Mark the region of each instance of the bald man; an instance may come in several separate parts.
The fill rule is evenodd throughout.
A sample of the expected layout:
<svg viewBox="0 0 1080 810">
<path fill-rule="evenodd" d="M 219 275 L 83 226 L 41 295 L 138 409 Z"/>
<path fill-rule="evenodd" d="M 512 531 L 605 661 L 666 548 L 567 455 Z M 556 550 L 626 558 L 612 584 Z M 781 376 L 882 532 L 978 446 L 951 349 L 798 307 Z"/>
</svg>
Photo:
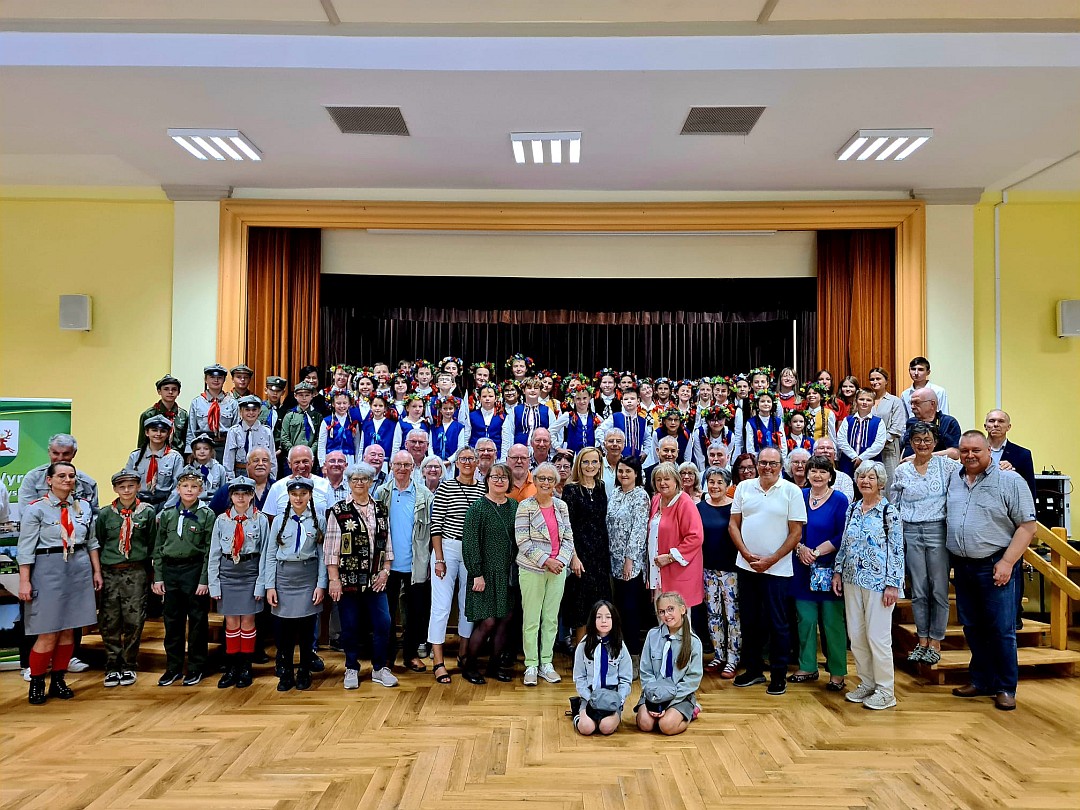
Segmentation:
<svg viewBox="0 0 1080 810">
<path fill-rule="evenodd" d="M 984 423 L 992 459 L 1002 470 L 1014 470 L 1025 480 L 1034 500 L 1036 493 L 1036 485 L 1033 459 L 1030 450 L 1010 441 L 1006 437 L 1011 428 L 1011 419 L 1008 413 L 999 409 L 988 411 Z"/>
</svg>

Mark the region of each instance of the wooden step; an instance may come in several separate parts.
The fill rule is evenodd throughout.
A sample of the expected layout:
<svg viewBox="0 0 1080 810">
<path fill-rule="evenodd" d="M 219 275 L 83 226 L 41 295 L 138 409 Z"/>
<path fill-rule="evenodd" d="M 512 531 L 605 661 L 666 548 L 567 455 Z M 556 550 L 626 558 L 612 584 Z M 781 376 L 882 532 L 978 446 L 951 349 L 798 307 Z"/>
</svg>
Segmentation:
<svg viewBox="0 0 1080 810">
<path fill-rule="evenodd" d="M 1039 646 L 1043 641 L 1046 634 L 1051 630 L 1048 623 L 1025 618 L 1022 629 L 1016 633 L 1018 647 L 1030 647 Z M 894 624 L 894 640 L 904 649 L 909 651 L 917 643 L 918 637 L 915 624 L 907 623 Z M 945 649 L 958 649 L 967 648 L 962 625 L 949 625 L 946 629 L 943 645 Z"/>
<path fill-rule="evenodd" d="M 1077 664 L 1080 663 L 1080 652 L 1072 650 L 1058 650 L 1048 647 L 1022 647 L 1017 650 L 1018 664 L 1022 669 L 1039 666 L 1053 666 L 1059 670 L 1059 674 L 1071 676 L 1078 674 Z M 933 666 L 920 665 L 918 669 L 932 680 L 943 683 L 946 675 L 966 672 L 970 663 L 970 651 L 965 650 L 942 650 L 941 660 Z"/>
</svg>

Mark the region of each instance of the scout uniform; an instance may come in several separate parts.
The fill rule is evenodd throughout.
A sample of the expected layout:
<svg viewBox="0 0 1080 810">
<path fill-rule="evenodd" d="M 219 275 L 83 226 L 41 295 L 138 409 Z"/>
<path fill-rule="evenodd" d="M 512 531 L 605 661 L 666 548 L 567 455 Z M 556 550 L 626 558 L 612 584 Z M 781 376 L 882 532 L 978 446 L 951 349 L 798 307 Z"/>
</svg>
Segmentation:
<svg viewBox="0 0 1080 810">
<path fill-rule="evenodd" d="M 185 643 L 185 627 L 189 628 L 187 643 L 187 676 L 184 680 L 185 685 L 195 685 L 201 678 L 207 661 L 209 597 L 197 595 L 198 586 L 208 586 L 208 557 L 215 516 L 211 510 L 197 503 L 191 511 L 178 502 L 175 507 L 165 509 L 158 517 L 156 540 L 153 553 L 154 582 L 164 586 L 163 618 L 165 635 L 166 669 L 158 684 L 166 687 L 176 681 L 183 670 Z M 188 465 L 180 474 L 181 481 L 188 477 L 202 479 L 202 474 L 198 467 Z"/>
<path fill-rule="evenodd" d="M 174 449 L 180 452 L 184 452 L 189 418 L 187 411 L 175 404 L 171 410 L 160 400 L 140 415 L 137 446 L 140 450 L 147 445 L 148 440 L 145 434 L 145 423 L 147 419 L 158 415 L 163 416 L 171 422 L 173 427 L 169 440 L 169 445 Z M 167 374 L 156 382 L 156 387 L 159 392 L 164 385 L 174 384 L 180 387 L 180 380 Z"/>
<path fill-rule="evenodd" d="M 270 540 L 261 562 L 261 575 L 266 589 L 275 589 L 278 605 L 271 607 L 276 620 L 277 667 L 280 680 L 277 690 L 286 691 L 294 685 L 301 689 L 310 687 L 310 673 L 314 664 L 314 650 L 310 641 L 314 637 L 316 616 L 322 611 L 322 606 L 312 603 L 316 588 L 327 589 L 328 575 L 323 555 L 323 539 L 325 531 L 325 517 L 315 509 L 313 500 L 309 500 L 308 505 L 302 514 L 297 514 L 290 505 L 286 512 L 275 517 L 269 534 Z M 288 490 L 305 489 L 313 496 L 315 483 L 307 477 L 288 480 Z M 293 654 L 298 641 L 300 648 L 300 667 L 293 682 Z"/>
<path fill-rule="evenodd" d="M 283 395 L 278 405 L 272 405 L 266 400 L 262 400 L 262 407 L 258 421 L 271 429 L 277 451 L 276 458 L 272 459 L 272 470 L 276 477 L 287 458 L 283 451 L 281 443 L 281 432 L 285 416 L 289 410 L 287 403 L 288 398 Z M 282 392 L 289 386 L 285 379 L 277 376 L 269 376 L 266 381 L 266 389 Z"/>
<path fill-rule="evenodd" d="M 220 460 L 223 454 L 226 430 L 238 421 L 239 417 L 236 399 L 224 393 L 214 397 L 206 390 L 194 399 L 189 408 L 189 420 L 185 450 L 190 453 L 192 439 L 205 433 L 213 440 L 216 457 Z M 220 364 L 215 364 L 204 367 L 204 377 L 209 375 L 225 377 L 227 372 Z"/>
<path fill-rule="evenodd" d="M 201 475 L 203 482 L 203 488 L 199 498 L 201 505 L 207 506 L 219 489 L 227 484 L 228 478 L 225 468 L 215 458 L 210 458 L 207 464 L 202 464 L 197 460 L 193 460 L 191 466 Z M 202 444 L 213 447 L 213 441 L 209 435 L 204 434 L 195 438 L 192 443 L 192 447 Z M 164 504 L 165 509 L 175 506 L 179 501 L 178 495 L 175 491 Z"/>
<path fill-rule="evenodd" d="M 276 450 L 273 431 L 259 420 L 250 426 L 242 420 L 228 429 L 222 463 L 230 479 L 235 475 L 243 475 L 246 471 L 247 454 L 252 450 L 259 447 L 267 449 L 272 460 L 276 459 Z M 261 408 L 263 403 L 257 396 L 247 395 L 237 401 L 237 407 L 256 406 Z"/>
<path fill-rule="evenodd" d="M 156 452 L 147 446 L 131 453 L 127 463 L 126 469 L 135 471 L 140 475 L 139 498 L 156 509 L 161 509 L 175 488 L 180 472 L 184 465 L 182 455 L 166 443 L 164 447 Z M 146 428 L 158 426 L 171 431 L 173 426 L 164 416 L 156 415 L 146 420 Z"/>
<path fill-rule="evenodd" d="M 283 455 L 286 459 L 292 448 L 299 445 L 306 445 L 311 448 L 313 457 L 317 448 L 319 433 L 319 427 L 323 418 L 319 411 L 312 405 L 304 412 L 298 404 L 285 414 L 280 430 L 280 442 Z M 316 388 L 308 383 L 302 382 L 294 386 L 294 392 L 305 390 L 314 392 Z"/>
<path fill-rule="evenodd" d="M 28 507 L 34 502 L 46 497 L 50 491 L 46 481 L 46 476 L 49 464 L 44 464 L 31 470 L 25 474 L 19 488 L 18 495 L 18 502 L 20 509 L 20 515 L 25 515 Z M 71 497 L 80 500 L 89 502 L 91 514 L 96 515 L 98 511 L 99 498 L 97 484 L 95 480 L 81 470 L 76 472 L 76 488 Z"/>
<path fill-rule="evenodd" d="M 238 373 L 246 373 L 248 376 L 248 382 L 249 386 L 254 373 L 253 370 L 245 364 L 240 364 L 229 370 L 230 375 L 233 379 L 233 389 L 227 393 L 234 399 L 238 400 L 251 394 L 250 388 L 241 390 L 236 388 L 236 382 L 235 378 Z"/>
<path fill-rule="evenodd" d="M 100 559 L 103 583 L 98 614 L 98 623 L 106 652 L 106 673 L 104 685 L 108 687 L 134 684 L 142 630 L 146 617 L 147 587 L 147 564 L 151 556 L 156 532 L 156 514 L 153 507 L 137 497 L 130 507 L 124 508 L 118 499 L 100 511 L 95 524 L 95 532 L 100 548 Z M 110 482 L 114 485 L 126 480 L 145 481 L 141 474 L 131 469 L 125 469 L 113 475 Z M 178 453 L 171 451 L 171 457 L 179 457 Z"/>
</svg>

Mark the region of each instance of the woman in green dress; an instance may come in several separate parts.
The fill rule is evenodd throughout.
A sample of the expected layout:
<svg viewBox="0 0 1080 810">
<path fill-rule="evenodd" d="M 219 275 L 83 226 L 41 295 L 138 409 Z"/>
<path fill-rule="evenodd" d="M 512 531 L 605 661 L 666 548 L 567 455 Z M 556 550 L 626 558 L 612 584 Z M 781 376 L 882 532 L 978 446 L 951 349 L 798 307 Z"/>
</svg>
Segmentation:
<svg viewBox="0 0 1080 810">
<path fill-rule="evenodd" d="M 472 503 L 465 514 L 462 541 L 462 555 L 471 580 L 465 603 L 466 617 L 475 624 L 468 642 L 466 658 L 461 662 L 462 676 L 472 684 L 483 684 L 487 681 L 479 669 L 478 656 L 487 639 L 493 635 L 493 649 L 487 670 L 488 675 L 504 682 L 512 680 L 511 661 L 505 651 L 515 601 L 511 589 L 517 551 L 514 535 L 517 502 L 507 497 L 510 480 L 510 468 L 505 464 L 499 463 L 492 466 L 486 478 L 488 489 L 486 495 Z"/>
</svg>

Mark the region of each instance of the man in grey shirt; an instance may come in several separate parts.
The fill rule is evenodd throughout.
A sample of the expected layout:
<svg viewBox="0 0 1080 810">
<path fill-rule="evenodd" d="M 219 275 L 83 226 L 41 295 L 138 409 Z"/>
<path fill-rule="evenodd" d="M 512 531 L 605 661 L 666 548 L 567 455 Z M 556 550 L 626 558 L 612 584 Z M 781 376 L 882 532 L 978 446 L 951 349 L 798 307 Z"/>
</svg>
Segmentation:
<svg viewBox="0 0 1080 810">
<path fill-rule="evenodd" d="M 947 497 L 947 546 L 954 570 L 958 613 L 971 653 L 968 685 L 954 689 L 953 694 L 960 697 L 994 696 L 996 709 L 1014 710 L 1018 672 L 1015 628 L 1016 610 L 1016 588 L 1021 587 L 1019 574 L 1020 562 L 1034 535 L 1036 523 L 1033 499 L 1025 481 L 1019 474 L 993 464 L 989 443 L 981 431 L 969 430 L 962 435 L 959 448 L 963 470 L 949 482 Z"/>
<path fill-rule="evenodd" d="M 20 517 L 30 503 L 45 496 L 49 490 L 46 480 L 46 474 L 49 464 L 45 464 L 28 471 L 22 480 L 18 493 L 18 501 Z M 71 434 L 56 434 L 51 437 L 47 448 L 51 463 L 64 462 L 72 463 L 79 448 L 76 440 Z M 99 501 L 97 483 L 92 477 L 79 470 L 76 475 L 75 497 L 86 500 L 90 503 L 92 514 L 96 516 L 99 509 Z"/>
</svg>

